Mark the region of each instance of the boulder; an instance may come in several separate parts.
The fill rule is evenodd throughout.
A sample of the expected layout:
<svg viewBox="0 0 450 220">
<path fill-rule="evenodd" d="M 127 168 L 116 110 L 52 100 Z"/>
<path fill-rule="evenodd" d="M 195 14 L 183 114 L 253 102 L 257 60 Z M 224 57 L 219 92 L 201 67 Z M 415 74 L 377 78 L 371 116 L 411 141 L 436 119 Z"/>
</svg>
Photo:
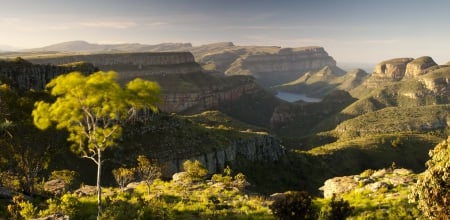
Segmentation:
<svg viewBox="0 0 450 220">
<path fill-rule="evenodd" d="M 44 190 L 53 194 L 54 195 L 61 195 L 67 191 L 69 187 L 65 182 L 59 179 L 54 179 L 56 180 L 51 180 L 44 183 Z"/>
<path fill-rule="evenodd" d="M 89 185 L 85 185 L 83 186 L 79 189 L 76 190 L 75 193 L 78 197 L 89 196 L 95 195 L 97 192 L 97 188 L 98 187 Z"/>
<path fill-rule="evenodd" d="M 353 176 L 345 176 L 341 177 L 337 177 L 330 179 L 326 180 L 324 184 L 321 188 L 319 189 L 323 191 L 324 198 L 332 198 L 333 196 L 334 195 L 339 196 L 348 192 L 349 192 L 359 185 L 358 184 L 358 183 Z"/>
</svg>

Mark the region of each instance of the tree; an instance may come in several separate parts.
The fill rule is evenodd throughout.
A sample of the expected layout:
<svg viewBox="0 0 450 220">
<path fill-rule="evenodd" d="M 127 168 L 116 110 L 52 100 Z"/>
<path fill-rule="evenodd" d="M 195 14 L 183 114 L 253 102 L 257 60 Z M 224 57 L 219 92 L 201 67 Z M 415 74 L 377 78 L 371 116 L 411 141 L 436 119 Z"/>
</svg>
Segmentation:
<svg viewBox="0 0 450 220">
<path fill-rule="evenodd" d="M 316 211 L 312 204 L 312 199 L 310 195 L 304 191 L 289 191 L 285 192 L 283 196 L 277 197 L 269 207 L 274 215 L 279 219 L 284 220 L 311 219 L 316 219 Z"/>
<path fill-rule="evenodd" d="M 113 175 L 115 179 L 122 191 L 124 191 L 125 186 L 132 181 L 133 181 L 134 177 L 135 170 L 131 168 L 131 169 L 121 167 L 113 170 L 112 171 Z"/>
<path fill-rule="evenodd" d="M 344 220 L 352 214 L 354 210 L 354 206 L 350 206 L 349 202 L 344 200 L 341 198 L 338 200 L 334 194 L 332 198 L 329 204 L 328 210 L 327 208 L 324 213 L 320 213 L 323 215 L 319 218 L 321 219 L 328 220 Z"/>
<path fill-rule="evenodd" d="M 147 108 L 156 111 L 157 109 L 155 105 L 159 100 L 159 94 L 160 90 L 158 84 L 154 82 L 141 80 L 137 78 L 127 83 L 123 89 L 116 81 L 117 74 L 111 71 L 106 73 L 101 71 L 85 76 L 78 72 L 74 72 L 64 75 L 59 76 L 48 83 L 46 87 L 56 99 L 53 103 L 49 103 L 41 101 L 35 103 L 35 107 L 32 113 L 34 124 L 41 129 L 46 129 L 55 123 L 57 129 L 66 129 L 69 133 L 68 140 L 72 142 L 72 151 L 81 155 L 81 157 L 91 159 L 97 166 L 98 218 L 100 218 L 102 209 L 101 202 L 101 170 L 103 161 L 102 154 L 106 149 L 115 145 L 117 139 L 121 136 L 123 124 L 136 116 L 137 109 Z"/>
<path fill-rule="evenodd" d="M 146 157 L 142 155 L 139 155 L 137 159 L 138 163 L 136 170 L 138 178 L 142 181 L 144 181 L 147 187 L 147 195 L 151 194 L 150 193 L 150 187 L 154 180 L 160 177 L 161 175 L 161 169 L 160 167 L 156 165 L 156 161 L 152 162 Z"/>
<path fill-rule="evenodd" d="M 411 198 L 412 201 L 417 202 L 418 208 L 422 213 L 426 219 L 450 219 L 450 143 L 450 136 L 447 140 L 440 143 L 432 150 L 430 150 L 429 155 L 432 158 L 426 162 L 427 168 L 424 173 L 420 175 L 417 182 L 412 191 Z"/>
<path fill-rule="evenodd" d="M 194 183 L 192 182 L 197 182 L 201 181 L 205 179 L 208 173 L 208 171 L 206 167 L 199 161 L 197 160 L 193 161 L 189 160 L 186 160 L 183 164 L 183 168 L 186 173 L 188 180 L 188 182 Z"/>
</svg>

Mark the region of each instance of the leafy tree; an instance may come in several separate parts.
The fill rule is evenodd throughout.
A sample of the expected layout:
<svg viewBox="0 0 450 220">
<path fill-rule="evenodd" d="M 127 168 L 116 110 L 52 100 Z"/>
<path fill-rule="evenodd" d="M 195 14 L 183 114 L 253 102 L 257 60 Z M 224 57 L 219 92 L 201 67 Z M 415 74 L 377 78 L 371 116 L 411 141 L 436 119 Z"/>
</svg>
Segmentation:
<svg viewBox="0 0 450 220">
<path fill-rule="evenodd" d="M 106 149 L 115 145 L 117 139 L 121 136 L 123 124 L 136 116 L 137 109 L 147 108 L 157 111 L 155 104 L 159 99 L 159 94 L 160 90 L 158 84 L 154 82 L 135 79 L 127 83 L 123 89 L 116 81 L 117 74 L 111 71 L 106 73 L 101 71 L 85 76 L 78 72 L 74 72 L 64 75 L 59 76 L 48 83 L 46 88 L 50 89 L 50 94 L 56 97 L 56 101 L 52 103 L 41 101 L 35 103 L 35 108 L 32 113 L 35 125 L 41 129 L 46 129 L 54 123 L 57 129 L 66 129 L 69 133 L 68 140 L 73 143 L 71 150 L 86 158 L 91 159 L 97 166 L 98 218 L 100 218 L 102 209 L 101 202 L 101 171 L 103 160 L 102 154 Z"/>
<path fill-rule="evenodd" d="M 272 211 L 272 212 L 278 219 L 285 220 L 312 219 L 316 219 L 316 211 L 313 206 L 311 196 L 307 192 L 303 191 L 289 191 L 284 193 L 284 196 L 277 197 L 269 207 Z"/>
<path fill-rule="evenodd" d="M 183 164 L 183 168 L 187 175 L 188 181 L 191 182 L 197 182 L 201 181 L 205 179 L 208 173 L 208 171 L 206 167 L 199 161 L 197 160 L 193 161 L 189 160 L 186 160 Z"/>
<path fill-rule="evenodd" d="M 125 168 L 122 167 L 112 170 L 113 175 L 115 179 L 122 191 L 123 191 L 126 185 L 132 181 L 133 181 L 134 177 L 135 170 L 133 169 Z"/>
<path fill-rule="evenodd" d="M 73 171 L 65 169 L 63 170 L 58 170 L 52 171 L 50 176 L 49 178 L 50 180 L 54 180 L 58 179 L 63 181 L 68 187 L 69 190 L 72 190 L 71 189 L 74 184 L 75 180 L 79 175 L 76 171 Z M 63 193 L 65 193 L 64 191 Z"/>
<path fill-rule="evenodd" d="M 411 195 L 411 200 L 417 202 L 419 211 L 421 209 L 423 216 L 427 219 L 450 219 L 450 143 L 450 136 L 447 140 L 440 143 L 432 150 L 430 150 L 429 155 L 432 158 L 426 162 L 427 168 L 424 173 L 420 175 Z"/>
<path fill-rule="evenodd" d="M 151 162 L 146 156 L 140 155 L 139 155 L 137 159 L 138 163 L 136 170 L 138 178 L 142 181 L 144 181 L 147 187 L 147 195 L 151 194 L 150 193 L 150 187 L 154 180 L 161 177 L 161 168 L 157 165 L 156 161 Z"/>
<path fill-rule="evenodd" d="M 40 94 L 35 92 L 30 92 L 19 95 L 6 85 L 0 85 L 0 119 L 2 122 L 0 125 L 0 133 L 2 149 L 0 157 L 3 157 L 3 165 L 12 176 L 16 176 L 19 182 L 19 189 L 32 195 L 35 193 L 35 186 L 39 176 L 47 167 L 57 141 L 54 137 L 52 129 L 43 133 L 33 125 L 31 116 L 30 114 L 33 108 L 33 104 L 36 99 L 40 98 Z"/>
<path fill-rule="evenodd" d="M 329 209 L 324 212 L 320 219 L 329 220 L 344 220 L 351 215 L 354 209 L 354 207 L 350 206 L 349 202 L 342 199 L 337 200 L 335 195 L 334 194 L 329 204 Z"/>
</svg>

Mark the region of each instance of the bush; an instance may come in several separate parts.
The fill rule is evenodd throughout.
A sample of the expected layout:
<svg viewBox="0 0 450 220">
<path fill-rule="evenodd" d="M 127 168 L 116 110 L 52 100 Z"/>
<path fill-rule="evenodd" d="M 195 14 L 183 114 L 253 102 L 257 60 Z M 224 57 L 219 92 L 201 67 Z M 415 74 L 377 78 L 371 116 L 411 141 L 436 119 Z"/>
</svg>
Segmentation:
<svg viewBox="0 0 450 220">
<path fill-rule="evenodd" d="M 284 195 L 277 198 L 270 206 L 272 212 L 278 219 L 285 220 L 310 219 L 316 219 L 316 211 L 312 204 L 312 198 L 307 192 L 303 191 L 289 191 L 284 193 Z"/>
<path fill-rule="evenodd" d="M 326 220 L 344 220 L 348 217 L 353 213 L 354 207 L 350 206 L 349 202 L 342 199 L 338 200 L 337 200 L 335 196 L 333 196 L 329 204 L 329 208 L 322 214 L 321 219 Z"/>
<path fill-rule="evenodd" d="M 431 159 L 426 162 L 427 170 L 419 177 L 411 195 L 411 200 L 418 203 L 418 209 L 421 210 L 425 218 L 430 219 L 450 219 L 450 140 L 450 136 L 447 140 L 437 145 L 434 149 L 429 152 Z"/>
</svg>

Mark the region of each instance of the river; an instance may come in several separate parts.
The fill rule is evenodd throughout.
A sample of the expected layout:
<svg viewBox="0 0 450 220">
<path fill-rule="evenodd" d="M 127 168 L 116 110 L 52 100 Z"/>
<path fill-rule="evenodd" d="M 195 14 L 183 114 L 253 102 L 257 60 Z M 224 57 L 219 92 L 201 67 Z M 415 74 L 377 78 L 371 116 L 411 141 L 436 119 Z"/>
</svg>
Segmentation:
<svg viewBox="0 0 450 220">
<path fill-rule="evenodd" d="M 321 100 L 322 99 L 309 97 L 304 94 L 299 93 L 295 93 L 278 91 L 277 92 L 276 96 L 281 99 L 290 102 L 295 102 L 301 100 L 305 102 L 321 102 Z"/>
</svg>

